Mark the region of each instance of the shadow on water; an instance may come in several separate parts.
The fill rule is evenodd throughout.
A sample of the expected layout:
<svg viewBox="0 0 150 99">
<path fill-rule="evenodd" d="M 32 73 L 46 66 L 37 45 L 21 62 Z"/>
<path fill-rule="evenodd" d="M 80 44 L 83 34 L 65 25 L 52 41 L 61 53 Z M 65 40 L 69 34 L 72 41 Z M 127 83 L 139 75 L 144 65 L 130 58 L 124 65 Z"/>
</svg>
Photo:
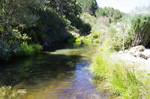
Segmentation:
<svg viewBox="0 0 150 99">
<path fill-rule="evenodd" d="M 25 79 L 34 79 L 43 80 L 47 78 L 57 78 L 57 75 L 58 77 L 60 73 L 64 73 L 68 71 L 75 70 L 75 63 L 80 60 L 81 56 L 75 55 L 62 55 L 40 54 L 42 55 L 38 55 L 35 57 L 31 57 L 27 59 L 23 60 L 18 61 L 20 62 L 15 62 L 12 64 L 11 62 L 7 64 L 5 62 L 5 66 L 2 65 L 0 71 L 0 78 L 1 76 L 0 82 L 0 86 L 7 85 L 7 86 L 10 85 L 12 86 L 20 82 Z M 36 83 L 36 81 L 35 81 L 31 83 Z"/>
</svg>

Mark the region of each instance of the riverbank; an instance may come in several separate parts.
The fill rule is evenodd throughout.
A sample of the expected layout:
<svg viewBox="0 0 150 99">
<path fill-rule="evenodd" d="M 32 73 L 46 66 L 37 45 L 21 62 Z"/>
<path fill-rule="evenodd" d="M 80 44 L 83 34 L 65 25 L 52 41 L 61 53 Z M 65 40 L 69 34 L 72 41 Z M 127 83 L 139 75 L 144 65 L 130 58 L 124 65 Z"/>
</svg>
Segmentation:
<svg viewBox="0 0 150 99">
<path fill-rule="evenodd" d="M 149 88 L 150 80 L 149 72 L 150 68 L 150 62 L 144 59 L 135 57 L 127 53 L 121 53 L 123 54 L 115 53 L 112 54 L 112 53 L 108 51 L 104 51 L 100 50 L 93 56 L 93 60 L 90 68 L 96 80 L 96 83 L 98 87 L 98 90 L 102 90 L 107 92 L 108 94 L 109 92 L 109 96 L 112 96 L 116 98 L 127 99 L 135 99 L 144 98 L 146 99 L 150 97 L 149 93 L 150 91 L 150 86 Z"/>
</svg>

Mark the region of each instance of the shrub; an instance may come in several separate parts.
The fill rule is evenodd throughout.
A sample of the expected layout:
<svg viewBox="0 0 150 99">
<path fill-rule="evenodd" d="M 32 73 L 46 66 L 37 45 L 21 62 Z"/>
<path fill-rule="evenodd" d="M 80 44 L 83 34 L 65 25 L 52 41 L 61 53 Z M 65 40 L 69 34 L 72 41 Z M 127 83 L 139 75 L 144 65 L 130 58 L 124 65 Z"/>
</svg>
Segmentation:
<svg viewBox="0 0 150 99">
<path fill-rule="evenodd" d="M 17 54 L 19 55 L 17 56 L 27 56 L 32 55 L 34 50 L 33 47 L 28 45 L 27 42 L 23 42 L 20 48 L 20 50 Z"/>
<path fill-rule="evenodd" d="M 4 40 L 1 40 L 0 43 L 0 59 L 8 59 L 11 55 L 11 51 L 10 46 L 8 42 Z"/>
<path fill-rule="evenodd" d="M 19 49 L 20 50 L 19 46 L 20 46 L 19 42 L 15 40 L 16 41 L 11 41 L 10 39 L 9 43 L 7 40 L 0 40 L 0 59 L 8 60 L 11 56 L 17 53 L 18 53 Z"/>
<path fill-rule="evenodd" d="M 42 46 L 37 44 L 29 45 L 28 46 L 27 42 L 23 42 L 20 48 L 20 50 L 17 54 L 17 56 L 30 56 L 41 51 L 42 50 Z"/>
<path fill-rule="evenodd" d="M 34 53 L 38 53 L 43 49 L 41 45 L 37 44 L 33 44 L 29 46 L 32 46 L 33 50 L 34 48 Z"/>
<path fill-rule="evenodd" d="M 78 16 L 72 15 L 71 14 L 66 16 L 68 20 L 72 21 L 71 22 L 71 25 L 77 28 L 80 32 L 80 34 L 82 34 L 86 35 L 90 33 L 91 29 L 91 25 L 88 23 L 87 23 L 84 21 Z"/>
<path fill-rule="evenodd" d="M 43 44 L 45 43 L 49 43 L 65 40 L 69 37 L 69 31 L 68 33 L 69 27 L 69 26 L 71 23 L 70 21 L 65 18 L 65 16 L 62 16 L 58 14 L 51 8 L 45 8 L 43 9 L 42 9 L 35 11 L 39 16 L 40 17 L 38 21 L 37 20 L 37 25 L 35 27 L 31 28 L 30 27 L 25 29 L 24 32 L 29 34 L 28 35 L 32 38 L 32 43 L 39 43 L 39 42 Z"/>
<path fill-rule="evenodd" d="M 150 27 L 149 29 L 150 25 L 150 16 L 148 15 L 136 15 L 132 18 L 131 23 L 131 30 L 133 33 L 132 32 L 133 38 L 132 44 L 133 46 L 138 45 L 142 45 L 146 46 L 147 44 L 150 40 Z"/>
</svg>

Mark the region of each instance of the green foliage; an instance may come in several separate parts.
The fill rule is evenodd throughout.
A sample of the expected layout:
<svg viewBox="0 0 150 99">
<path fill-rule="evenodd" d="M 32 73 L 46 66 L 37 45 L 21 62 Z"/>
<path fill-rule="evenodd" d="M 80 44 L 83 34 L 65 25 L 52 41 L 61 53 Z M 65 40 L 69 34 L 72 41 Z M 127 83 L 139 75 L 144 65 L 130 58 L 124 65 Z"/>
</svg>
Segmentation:
<svg viewBox="0 0 150 99">
<path fill-rule="evenodd" d="M 45 0 L 1 0 L 0 7 L 0 43 L 1 56 L 0 57 L 2 59 L 7 59 L 12 56 L 15 56 L 17 52 L 18 53 L 21 48 L 20 46 L 22 42 L 25 42 L 30 40 L 31 39 L 23 30 L 28 27 L 29 28 L 33 27 L 36 25 L 37 21 L 39 18 L 34 11 L 40 9 L 45 6 L 45 4 L 48 2 Z"/>
<path fill-rule="evenodd" d="M 42 50 L 42 46 L 41 46 L 37 44 L 28 45 L 27 42 L 23 42 L 21 45 L 19 52 L 15 55 L 20 56 L 29 56 L 34 54 L 37 53 Z"/>
<path fill-rule="evenodd" d="M 94 15 L 95 17 L 95 13 L 98 7 L 97 6 L 97 1 L 95 0 L 77 0 L 77 2 L 81 4 L 82 12 L 86 12 L 90 14 L 90 15 Z"/>
<path fill-rule="evenodd" d="M 129 22 L 123 23 L 125 22 L 121 22 L 116 24 L 111 24 L 108 30 L 109 30 L 108 33 L 108 39 L 111 40 L 107 42 L 111 44 L 108 45 L 112 48 L 110 49 L 113 49 L 117 51 L 122 50 L 123 44 L 123 39 L 125 35 L 125 39 L 124 46 L 125 44 L 125 49 L 129 49 L 127 48 L 131 47 L 132 40 L 133 38 L 132 39 L 133 36 L 131 31 L 130 30 L 130 25 L 125 25 Z"/>
<path fill-rule="evenodd" d="M 80 16 L 80 17 L 85 23 L 89 23 L 92 27 L 94 26 L 96 22 L 96 18 L 88 13 L 82 13 Z"/>
<path fill-rule="evenodd" d="M 33 50 L 34 48 L 34 53 L 38 53 L 43 49 L 41 45 L 37 44 L 33 44 L 29 46 L 32 46 Z"/>
<path fill-rule="evenodd" d="M 91 29 L 91 25 L 89 23 L 85 23 L 80 17 L 73 15 L 68 15 L 67 18 L 68 19 L 71 21 L 71 25 L 74 26 L 79 30 L 80 30 L 80 34 L 82 34 L 86 35 L 90 33 Z"/>
<path fill-rule="evenodd" d="M 0 38 L 1 42 L 0 46 L 3 54 L 0 58 L 15 56 L 27 56 L 31 55 L 37 50 L 39 51 L 41 48 L 36 45 L 32 46 L 27 44 L 29 44 L 38 43 L 47 46 L 54 42 L 56 42 L 68 39 L 70 36 L 69 32 L 72 26 L 78 29 L 80 34 L 82 35 L 86 35 L 90 33 L 91 29 L 91 25 L 90 24 L 83 21 L 80 17 L 80 15 L 82 11 L 82 7 L 80 2 L 75 0 L 63 0 L 65 1 L 57 0 L 2 0 L 0 4 Z M 88 6 L 91 12 L 91 14 L 95 15 L 96 6 L 96 2 L 95 0 L 91 0 L 88 4 Z M 3 47 L 10 50 L 6 51 L 2 49 Z M 12 50 L 17 49 L 20 49 L 15 52 Z M 91 19 L 93 18 L 90 15 Z M 19 53 L 16 55 L 14 54 Z M 97 42 L 96 39 L 95 42 Z"/>
<path fill-rule="evenodd" d="M 63 16 L 58 15 L 55 11 L 52 10 L 54 9 L 48 8 L 44 8 L 46 9 L 41 9 L 36 12 L 39 14 L 40 18 L 37 23 L 36 27 L 32 28 L 28 28 L 24 31 L 31 37 L 32 37 L 32 42 L 37 42 L 35 43 L 41 42 L 42 44 L 45 43 L 50 43 L 58 41 L 61 41 L 69 37 L 69 32 L 68 34 L 69 26 L 72 23 Z"/>
<path fill-rule="evenodd" d="M 28 45 L 27 42 L 23 42 L 23 44 L 22 44 L 19 52 L 18 53 L 18 57 L 19 55 L 22 56 L 28 56 L 33 54 L 33 47 Z"/>
<path fill-rule="evenodd" d="M 28 45 L 27 42 L 23 42 L 21 45 L 18 41 L 9 41 L 9 42 L 5 40 L 1 40 L 0 43 L 0 53 L 1 51 L 0 55 L 0 59 L 8 60 L 10 57 L 17 56 L 28 56 L 32 55 L 36 53 L 38 53 L 42 50 L 42 46 L 41 46 L 37 44 Z"/>
<path fill-rule="evenodd" d="M 75 0 L 50 0 L 49 6 L 53 8 L 56 12 L 62 15 L 66 15 L 66 16 L 70 14 L 75 15 L 75 16 L 79 15 L 82 11 L 80 4 Z"/>
<path fill-rule="evenodd" d="M 110 42 L 112 47 L 113 48 L 117 50 L 120 50 L 122 48 L 123 44 L 123 38 L 125 35 L 125 48 L 129 48 L 131 46 L 142 45 L 146 46 L 149 42 L 150 40 L 149 36 L 150 38 L 150 27 L 149 29 L 150 25 L 150 16 L 148 15 L 142 14 L 144 15 L 132 15 L 134 16 L 128 15 L 124 16 L 121 20 L 120 23 L 116 24 L 112 24 L 109 30 L 109 33 L 112 39 L 110 40 L 113 42 Z M 112 36 L 112 32 L 114 31 L 114 33 Z M 113 28 L 114 28 L 116 31 L 113 30 Z M 112 25 L 113 27 L 112 29 Z"/>
<path fill-rule="evenodd" d="M 125 14 L 120 11 L 116 9 L 108 7 L 109 8 L 106 7 L 104 8 L 98 8 L 96 12 L 96 16 L 98 17 L 99 16 L 104 16 L 109 17 L 111 23 L 112 22 L 117 22 L 119 19 L 123 17 L 123 15 Z"/>
<path fill-rule="evenodd" d="M 76 40 L 77 39 L 73 36 L 71 36 L 70 38 L 69 36 L 68 42 L 70 43 L 74 43 Z"/>
<path fill-rule="evenodd" d="M 46 2 L 46 0 L 35 0 L 37 1 L 33 0 L 1 0 L 0 7 L 0 20 L 1 18 L 0 22 L 3 28 L 3 31 L 0 32 L 4 35 L 3 36 L 2 38 L 8 39 L 10 38 L 6 37 L 6 32 L 10 34 L 13 33 L 8 31 L 10 26 L 11 27 L 14 29 L 19 28 L 24 28 L 26 26 L 30 26 L 28 27 L 35 26 L 36 22 L 39 18 L 38 16 L 37 16 L 33 13 L 31 12 L 35 9 L 41 8 Z"/>
<path fill-rule="evenodd" d="M 0 59 L 4 59 L 5 60 L 9 59 L 12 55 L 16 53 L 20 50 L 19 47 L 19 43 L 16 41 L 9 41 L 9 42 L 5 40 L 0 40 Z"/>
<path fill-rule="evenodd" d="M 116 28 L 110 27 L 109 29 L 109 33 L 112 38 L 115 34 L 116 36 L 117 31 Z"/>
<path fill-rule="evenodd" d="M 132 44 L 133 46 L 141 44 L 145 46 L 147 45 L 147 44 L 150 40 L 150 27 L 149 29 L 150 25 L 150 16 L 148 15 L 135 15 L 131 20 L 131 30 L 130 31 L 132 32 L 133 38 Z"/>
</svg>

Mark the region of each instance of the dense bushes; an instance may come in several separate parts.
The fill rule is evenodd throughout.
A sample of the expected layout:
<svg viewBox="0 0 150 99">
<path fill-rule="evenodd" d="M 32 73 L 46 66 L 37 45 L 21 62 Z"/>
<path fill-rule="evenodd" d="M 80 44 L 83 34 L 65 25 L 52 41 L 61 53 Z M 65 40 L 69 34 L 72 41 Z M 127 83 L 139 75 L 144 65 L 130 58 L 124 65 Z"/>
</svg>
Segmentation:
<svg viewBox="0 0 150 99">
<path fill-rule="evenodd" d="M 109 18 L 111 24 L 111 22 L 117 22 L 120 18 L 124 17 L 122 16 L 125 14 L 120 11 L 116 9 L 108 7 L 104 7 L 106 8 L 98 8 L 96 12 L 96 16 L 98 17 L 101 16 L 105 16 Z"/>
<path fill-rule="evenodd" d="M 82 36 L 82 34 L 86 35 L 90 33 L 91 29 L 91 27 L 89 23 L 85 23 L 80 17 L 73 15 L 68 15 L 67 18 L 68 19 L 71 21 L 71 25 L 76 27 L 79 31 Z"/>
<path fill-rule="evenodd" d="M 97 8 L 98 8 L 97 1 L 95 0 L 78 0 L 76 1 L 80 4 L 82 11 L 82 12 L 86 12 L 90 14 L 91 15 L 95 16 Z"/>
<path fill-rule="evenodd" d="M 91 28 L 89 24 L 84 23 L 77 15 L 80 16 L 79 15 L 82 11 L 76 1 L 77 0 L 66 0 L 65 2 L 57 1 L 54 0 L 50 2 L 46 2 L 50 0 L 35 0 L 37 1 L 32 0 L 28 0 L 20 1 L 18 0 L 14 2 L 12 1 L 7 0 L 7 1 L 3 0 L 0 4 L 0 49 L 1 53 L 0 59 L 8 58 L 12 56 L 25 56 L 32 55 L 32 54 L 41 50 L 41 46 L 32 44 L 35 43 L 41 44 L 45 46 L 48 46 L 53 42 L 61 41 L 66 39 L 70 36 L 69 32 L 69 28 L 71 24 L 72 25 L 79 29 L 81 34 L 82 33 L 84 34 L 89 33 L 89 32 Z M 54 2 L 60 3 L 62 5 L 58 5 Z M 60 9 L 55 9 L 59 7 L 63 7 Z M 54 7 L 57 6 L 56 8 Z"/>
<path fill-rule="evenodd" d="M 150 39 L 150 27 L 149 29 L 150 25 L 150 16 L 148 15 L 137 15 L 133 17 L 131 21 L 131 30 L 133 37 L 132 46 L 135 46 L 141 44 L 145 46 L 149 43 Z"/>
<path fill-rule="evenodd" d="M 14 53 L 15 53 L 19 51 L 19 45 L 17 41 L 12 42 L 14 43 L 8 42 L 5 40 L 0 40 L 0 59 L 7 59 Z"/>
<path fill-rule="evenodd" d="M 144 45 L 145 46 L 149 43 L 150 39 L 150 27 L 149 29 L 150 25 L 150 16 L 148 15 L 132 15 L 134 16 L 127 15 L 129 16 L 124 16 L 124 18 L 122 18 L 122 19 L 119 23 L 110 25 L 109 32 L 110 37 L 112 38 L 111 41 L 112 41 L 111 44 L 112 47 L 117 50 L 121 50 L 121 49 L 123 45 L 123 39 L 125 36 L 125 40 L 124 44 L 126 49 L 127 49 L 132 46 L 140 45 Z"/>
<path fill-rule="evenodd" d="M 64 17 L 59 15 L 50 8 L 44 8 L 46 9 L 41 9 L 37 11 L 38 16 L 40 17 L 38 21 L 37 20 L 37 24 L 36 27 L 32 28 L 28 28 L 24 31 L 27 32 L 30 37 L 32 37 L 32 42 L 40 42 L 42 44 L 47 43 L 49 44 L 53 42 L 60 41 L 64 40 L 64 39 L 68 38 L 69 34 L 68 32 L 69 28 L 69 26 L 71 22 Z"/>
</svg>

